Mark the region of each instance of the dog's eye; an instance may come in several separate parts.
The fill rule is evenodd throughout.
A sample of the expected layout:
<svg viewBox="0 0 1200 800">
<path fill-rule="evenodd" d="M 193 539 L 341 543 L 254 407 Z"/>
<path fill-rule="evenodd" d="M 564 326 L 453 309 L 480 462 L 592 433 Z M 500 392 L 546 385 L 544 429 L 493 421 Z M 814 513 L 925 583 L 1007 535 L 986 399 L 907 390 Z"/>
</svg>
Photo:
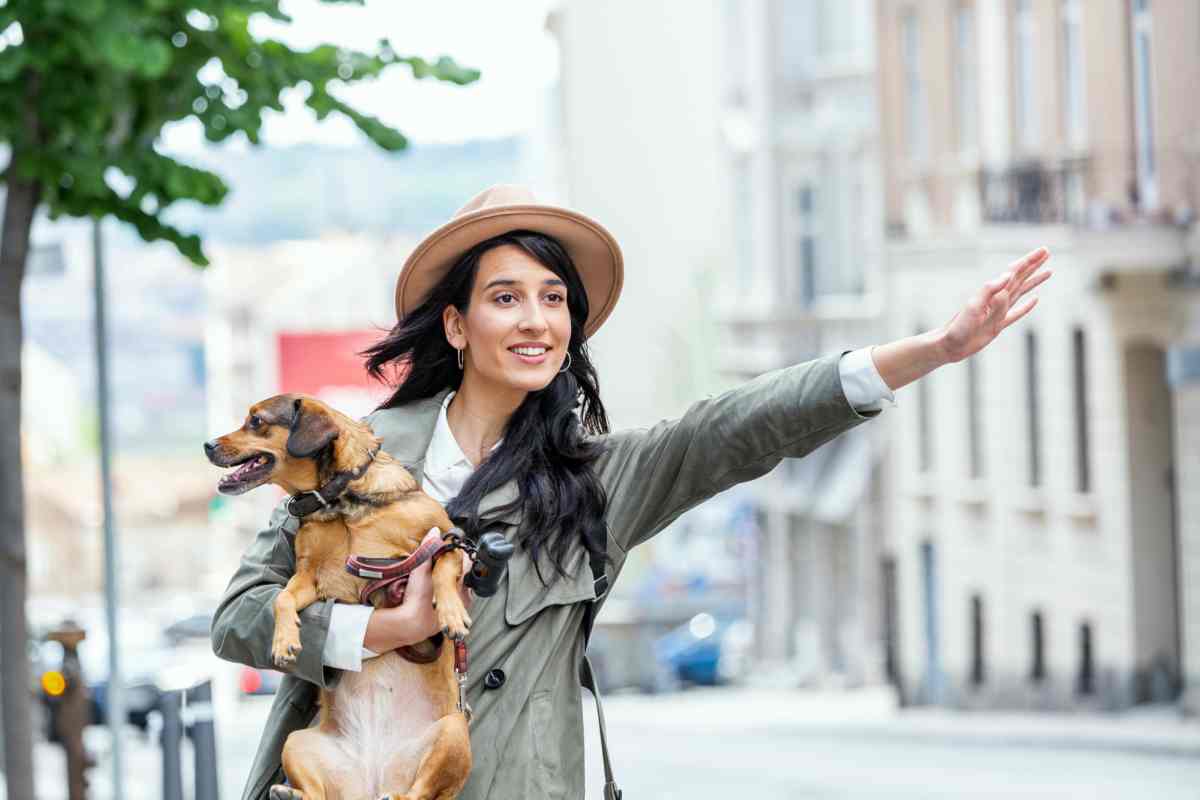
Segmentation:
<svg viewBox="0 0 1200 800">
<path fill-rule="evenodd" d="M 261 419 L 256 415 L 251 415 L 248 424 L 251 429 L 257 428 L 261 423 Z"/>
</svg>

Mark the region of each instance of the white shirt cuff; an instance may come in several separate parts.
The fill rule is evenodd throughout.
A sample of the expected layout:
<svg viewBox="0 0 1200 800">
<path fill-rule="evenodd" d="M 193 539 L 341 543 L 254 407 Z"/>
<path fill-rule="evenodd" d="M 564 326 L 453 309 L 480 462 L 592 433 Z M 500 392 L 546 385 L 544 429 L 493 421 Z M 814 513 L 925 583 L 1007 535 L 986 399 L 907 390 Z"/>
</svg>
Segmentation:
<svg viewBox="0 0 1200 800">
<path fill-rule="evenodd" d="M 883 409 L 885 401 L 891 407 L 896 406 L 895 396 L 879 374 L 871 355 L 871 347 L 865 347 L 845 354 L 839 361 L 839 371 L 845 396 L 853 408 L 858 411 L 873 411 Z"/>
<path fill-rule="evenodd" d="M 361 671 L 362 661 L 379 655 L 363 646 L 368 622 L 374 607 L 366 605 L 335 603 L 332 608 L 329 628 L 326 638 L 322 656 L 324 665 L 344 670 Z"/>
</svg>

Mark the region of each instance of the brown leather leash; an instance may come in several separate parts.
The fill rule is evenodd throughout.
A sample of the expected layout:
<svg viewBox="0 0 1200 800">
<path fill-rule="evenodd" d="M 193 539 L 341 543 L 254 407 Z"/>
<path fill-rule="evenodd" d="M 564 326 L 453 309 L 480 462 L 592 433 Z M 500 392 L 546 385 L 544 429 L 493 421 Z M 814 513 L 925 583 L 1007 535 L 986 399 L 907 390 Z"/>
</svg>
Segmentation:
<svg viewBox="0 0 1200 800">
<path fill-rule="evenodd" d="M 412 553 L 404 559 L 349 555 L 345 567 L 348 573 L 369 581 L 360 592 L 360 603 L 371 605 L 371 598 L 377 591 L 385 592 L 378 607 L 395 607 L 402 603 L 411 572 L 427 561 L 434 560 L 446 552 L 461 549 L 474 556 L 474 547 L 465 537 L 461 529 L 456 527 L 446 533 L 440 541 L 425 541 Z M 471 717 L 471 710 L 465 699 L 465 687 L 468 665 L 467 647 L 464 639 L 454 641 L 454 668 L 459 686 L 459 710 L 464 712 L 469 722 Z M 403 657 L 415 663 L 425 664 L 433 662 L 439 657 L 445 636 L 441 631 L 428 639 L 435 645 L 430 652 L 424 652 L 411 645 L 397 648 L 397 652 Z"/>
</svg>

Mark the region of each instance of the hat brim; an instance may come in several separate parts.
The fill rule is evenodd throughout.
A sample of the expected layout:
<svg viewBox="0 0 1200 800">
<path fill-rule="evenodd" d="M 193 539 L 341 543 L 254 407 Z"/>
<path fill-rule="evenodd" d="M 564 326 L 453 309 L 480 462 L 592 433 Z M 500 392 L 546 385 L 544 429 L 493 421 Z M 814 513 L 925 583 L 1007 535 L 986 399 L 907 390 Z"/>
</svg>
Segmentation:
<svg viewBox="0 0 1200 800">
<path fill-rule="evenodd" d="M 621 251 L 614 237 L 600 224 L 575 211 L 541 204 L 523 204 L 481 209 L 455 218 L 428 235 L 409 255 L 397 280 L 395 298 L 397 317 L 402 319 L 419 305 L 464 252 L 480 242 L 510 231 L 524 229 L 546 234 L 558 240 L 568 252 L 583 282 L 588 297 L 589 314 L 584 326 L 585 337 L 590 337 L 613 311 L 623 285 L 623 263 Z"/>
</svg>

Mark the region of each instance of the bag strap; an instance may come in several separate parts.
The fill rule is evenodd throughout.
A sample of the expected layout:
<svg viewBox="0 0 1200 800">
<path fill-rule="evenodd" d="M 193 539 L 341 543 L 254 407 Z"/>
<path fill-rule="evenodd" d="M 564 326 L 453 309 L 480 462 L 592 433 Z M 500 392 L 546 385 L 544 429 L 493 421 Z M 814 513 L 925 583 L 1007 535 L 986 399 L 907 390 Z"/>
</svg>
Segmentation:
<svg viewBox="0 0 1200 800">
<path fill-rule="evenodd" d="M 591 559 L 591 566 L 597 591 L 596 600 L 586 604 L 583 623 L 584 637 L 584 654 L 579 666 L 579 674 L 581 685 L 591 691 L 594 697 L 598 717 L 605 778 L 603 793 L 604 800 L 621 800 L 622 794 L 614 779 L 607 742 L 607 734 L 600 693 L 596 682 L 592 665 L 586 654 L 586 649 L 591 633 L 596 612 L 595 605 L 608 590 L 608 580 L 604 570 L 602 559 Z"/>
</svg>

